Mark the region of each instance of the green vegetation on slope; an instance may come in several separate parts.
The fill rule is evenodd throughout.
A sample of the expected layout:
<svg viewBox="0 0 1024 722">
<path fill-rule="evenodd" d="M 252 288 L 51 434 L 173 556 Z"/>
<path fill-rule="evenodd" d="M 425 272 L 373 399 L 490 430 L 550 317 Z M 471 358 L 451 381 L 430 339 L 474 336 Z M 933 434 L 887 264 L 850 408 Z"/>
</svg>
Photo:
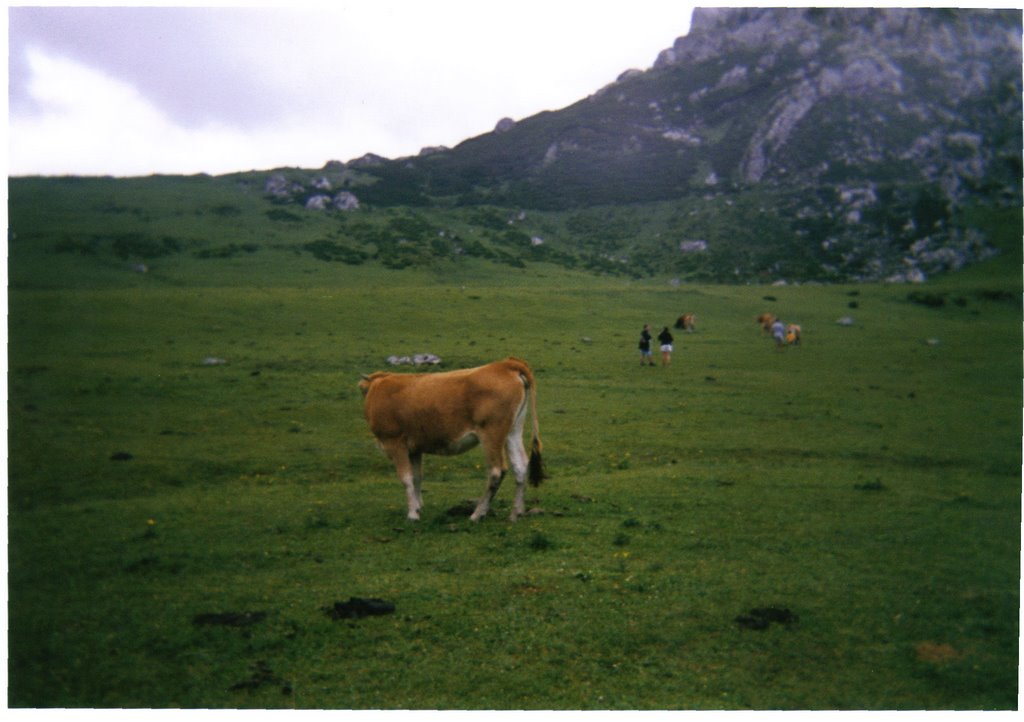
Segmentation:
<svg viewBox="0 0 1024 722">
<path fill-rule="evenodd" d="M 544 211 L 489 205 L 432 204 L 427 206 L 365 205 L 355 212 L 305 210 L 303 191 L 287 202 L 264 193 L 267 172 L 218 177 L 84 178 L 19 178 L 10 181 L 11 286 L 136 284 L 128 270 L 145 268 L 152 277 L 170 279 L 182 274 L 186 284 L 290 283 L 291 273 L 332 274 L 331 264 L 426 270 L 446 279 L 461 273 L 473 274 L 481 261 L 512 269 L 542 266 L 627 278 L 674 278 L 684 282 L 836 281 L 876 277 L 884 268 L 909 270 L 905 257 L 928 272 L 959 268 L 997 251 L 1020 258 L 1021 217 L 1015 210 L 980 204 L 950 210 L 928 185 L 875 188 L 889 218 L 871 218 L 859 228 L 846 219 L 842 198 L 857 205 L 841 187 L 822 186 L 814 196 L 778 189 L 725 190 L 660 202 Z M 292 182 L 310 184 L 319 177 L 348 185 L 350 172 L 293 171 Z M 874 232 L 887 223 L 891 226 L 880 238 Z M 844 214 L 825 223 L 821 217 Z"/>
</svg>

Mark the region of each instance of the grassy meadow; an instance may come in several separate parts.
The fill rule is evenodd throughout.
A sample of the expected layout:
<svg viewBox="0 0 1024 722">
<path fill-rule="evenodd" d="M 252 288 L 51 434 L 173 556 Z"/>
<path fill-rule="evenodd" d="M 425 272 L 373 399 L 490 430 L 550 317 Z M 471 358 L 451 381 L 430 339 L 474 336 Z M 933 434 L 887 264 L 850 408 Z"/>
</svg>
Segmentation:
<svg viewBox="0 0 1024 722">
<path fill-rule="evenodd" d="M 70 203 L 46 213 L 12 188 L 9 309 L 9 706 L 14 707 L 457 709 L 1008 709 L 1017 708 L 1021 481 L 1021 293 L 1019 252 L 922 285 L 707 286 L 591 275 L 545 264 L 509 267 L 473 259 L 400 269 L 326 261 L 286 247 L 309 240 L 276 230 L 278 246 L 218 255 L 179 251 L 203 233 L 241 246 L 254 231 L 245 214 L 166 213 L 179 200 L 162 195 L 145 214 L 122 203 L 100 219 Z M 447 370 L 520 355 L 534 368 L 548 481 L 527 493 L 532 515 L 510 525 L 511 481 L 499 492 L 491 516 L 473 525 L 464 506 L 485 488 L 481 452 L 425 459 L 423 522 L 406 522 L 404 490 L 365 427 L 358 375 L 385 368 L 387 355 L 439 354 Z M 139 273 L 100 239 L 104 223 L 174 226 L 183 241 Z M 696 333 L 676 332 L 676 351 L 669 367 L 640 367 L 636 343 L 643 322 L 659 330 L 685 311 L 698 314 Z M 803 344 L 777 351 L 753 320 L 763 310 L 803 325 Z M 333 620 L 324 610 L 351 597 L 384 599 L 395 607 L 388 615 Z M 761 607 L 789 613 L 765 625 L 746 624 Z"/>
</svg>

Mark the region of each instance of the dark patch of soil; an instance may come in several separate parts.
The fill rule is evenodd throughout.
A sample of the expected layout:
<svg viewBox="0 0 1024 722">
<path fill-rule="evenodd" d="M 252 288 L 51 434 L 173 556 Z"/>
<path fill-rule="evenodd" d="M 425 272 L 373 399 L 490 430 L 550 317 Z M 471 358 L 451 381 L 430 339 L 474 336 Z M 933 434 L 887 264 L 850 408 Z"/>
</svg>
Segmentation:
<svg viewBox="0 0 1024 722">
<path fill-rule="evenodd" d="M 282 694 L 289 695 L 292 693 L 292 688 L 291 683 L 277 676 L 265 661 L 259 660 L 253 666 L 253 674 L 247 679 L 239 682 L 233 685 L 228 689 L 231 691 L 240 691 L 245 690 L 254 691 L 269 685 L 280 685 Z"/>
<path fill-rule="evenodd" d="M 255 624 L 263 620 L 266 616 L 266 612 L 260 611 L 254 612 L 237 612 L 207 613 L 197 614 L 192 621 L 194 625 L 199 626 L 207 625 L 220 626 L 245 627 Z"/>
<path fill-rule="evenodd" d="M 333 606 L 323 607 L 323 611 L 334 620 L 345 619 L 357 619 L 372 616 L 386 615 L 395 612 L 395 605 L 380 599 L 351 597 L 347 602 L 335 602 Z"/>
<path fill-rule="evenodd" d="M 477 502 L 475 501 L 467 500 L 449 508 L 446 513 L 448 517 L 469 517 L 475 510 Z"/>
<path fill-rule="evenodd" d="M 951 645 L 946 643 L 938 643 L 927 641 L 918 643 L 915 647 L 915 655 L 917 660 L 937 665 L 942 665 L 956 660 L 964 656 L 962 652 L 956 649 Z"/>
<path fill-rule="evenodd" d="M 177 563 L 165 563 L 159 557 L 153 556 L 145 556 L 125 566 L 125 572 L 132 574 L 147 574 L 153 572 L 165 572 L 176 574 L 181 571 L 181 564 Z"/>
<path fill-rule="evenodd" d="M 747 614 L 737 616 L 734 621 L 744 628 L 755 630 L 766 630 L 772 622 L 788 626 L 798 621 L 798 617 L 788 608 L 763 607 L 751 609 Z"/>
</svg>

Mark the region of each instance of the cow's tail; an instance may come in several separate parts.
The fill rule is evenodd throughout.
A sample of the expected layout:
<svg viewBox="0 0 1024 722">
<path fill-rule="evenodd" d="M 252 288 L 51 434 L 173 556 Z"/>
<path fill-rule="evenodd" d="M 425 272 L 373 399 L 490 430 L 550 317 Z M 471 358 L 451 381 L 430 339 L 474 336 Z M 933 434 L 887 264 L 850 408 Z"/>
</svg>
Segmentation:
<svg viewBox="0 0 1024 722">
<path fill-rule="evenodd" d="M 533 437 L 528 467 L 530 485 L 538 487 L 546 477 L 546 473 L 541 455 L 542 447 L 539 430 L 539 423 L 536 406 L 536 385 L 532 382 L 529 389 L 530 395 L 530 412 L 532 419 Z"/>
<path fill-rule="evenodd" d="M 536 383 L 531 370 L 524 360 L 518 359 L 511 359 L 521 365 L 520 375 L 529 394 L 530 408 L 529 412 L 532 419 L 532 440 L 528 468 L 528 476 L 531 486 L 539 486 L 547 477 L 542 458 L 542 444 L 539 429 L 539 421 L 537 413 L 536 394 Z"/>
</svg>

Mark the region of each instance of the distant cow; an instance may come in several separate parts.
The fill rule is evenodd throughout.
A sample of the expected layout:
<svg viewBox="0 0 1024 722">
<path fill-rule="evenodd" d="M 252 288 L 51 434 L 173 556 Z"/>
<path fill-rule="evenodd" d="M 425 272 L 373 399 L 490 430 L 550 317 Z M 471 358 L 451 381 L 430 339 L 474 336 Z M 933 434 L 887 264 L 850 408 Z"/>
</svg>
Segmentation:
<svg viewBox="0 0 1024 722">
<path fill-rule="evenodd" d="M 763 313 L 756 318 L 756 320 L 760 325 L 762 329 L 762 332 L 770 332 L 773 324 L 777 321 L 777 317 L 773 314 L 767 313 Z"/>
<path fill-rule="evenodd" d="M 786 339 L 788 344 L 799 345 L 801 341 L 801 329 L 800 325 L 794 324 L 789 324 L 786 328 Z"/>
<path fill-rule="evenodd" d="M 695 314 L 684 314 L 679 317 L 675 323 L 675 328 L 684 330 L 688 332 L 693 332 L 695 329 Z"/>
<path fill-rule="evenodd" d="M 506 471 L 505 455 L 511 464 L 516 480 L 516 493 L 510 517 L 513 521 L 525 512 L 525 483 L 528 474 L 532 485 L 537 486 L 544 478 L 536 403 L 536 382 L 526 361 L 512 357 L 475 368 L 440 373 L 408 374 L 377 372 L 363 378 L 359 385 L 364 397 L 365 416 L 379 446 L 395 464 L 397 473 L 406 490 L 409 520 L 418 520 L 423 505 L 421 491 L 423 454 L 456 455 L 481 443 L 487 463 L 487 488 L 470 517 L 475 522 L 486 515 Z M 528 458 L 521 438 L 528 402 L 533 425 L 531 453 Z"/>
</svg>

